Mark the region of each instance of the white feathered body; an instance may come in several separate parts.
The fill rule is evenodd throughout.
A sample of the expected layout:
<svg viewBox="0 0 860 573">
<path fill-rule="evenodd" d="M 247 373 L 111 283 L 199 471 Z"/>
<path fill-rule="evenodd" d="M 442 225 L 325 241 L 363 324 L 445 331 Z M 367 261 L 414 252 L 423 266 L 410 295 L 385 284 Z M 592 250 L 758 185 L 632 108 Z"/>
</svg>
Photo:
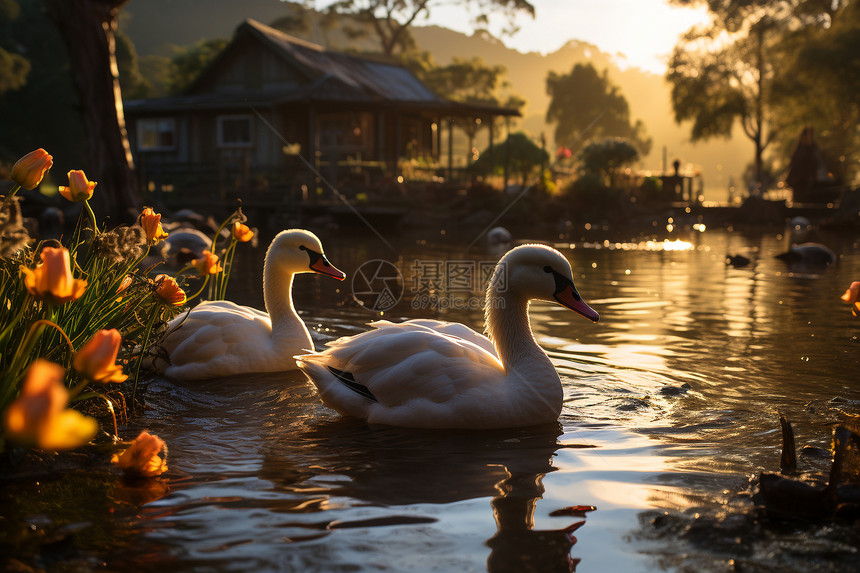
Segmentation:
<svg viewBox="0 0 860 573">
<path fill-rule="evenodd" d="M 299 367 L 318 388 L 323 402 L 344 415 L 361 418 L 371 423 L 410 427 L 481 429 L 526 426 L 557 422 L 562 407 L 563 391 L 558 374 L 548 357 L 535 340 L 529 324 L 528 309 L 530 299 L 554 300 L 596 322 L 599 315 L 582 301 L 573 284 L 569 262 L 558 251 L 542 245 L 527 245 L 510 250 L 497 265 L 487 290 L 485 322 L 489 338 L 461 324 L 429 320 L 413 320 L 398 324 L 383 321 L 372 323 L 373 330 L 334 341 L 322 352 L 297 357 Z"/>
<path fill-rule="evenodd" d="M 506 369 L 497 356 L 490 339 L 461 324 L 436 321 L 413 320 L 398 324 L 383 321 L 372 323 L 374 330 L 333 341 L 324 352 L 299 357 L 299 366 L 316 384 L 324 403 L 344 415 L 363 418 L 369 422 L 405 427 L 442 428 L 491 428 L 525 426 L 556 421 L 561 408 L 562 394 L 558 376 L 545 354 L 526 361 L 516 369 Z M 374 396 L 374 401 L 346 386 L 328 367 L 348 373 Z M 533 385 L 529 384 L 529 378 L 540 381 Z"/>
<path fill-rule="evenodd" d="M 295 370 L 297 366 L 293 356 L 296 349 L 312 352 L 314 347 L 310 334 L 301 320 L 290 321 L 273 333 L 269 314 L 250 307 L 241 306 L 229 301 L 213 301 L 200 303 L 187 316 L 183 314 L 172 321 L 166 330 L 169 334 L 160 345 L 169 354 L 170 364 L 162 370 L 167 377 L 183 380 L 200 380 L 246 373 L 259 373 Z"/>
</svg>

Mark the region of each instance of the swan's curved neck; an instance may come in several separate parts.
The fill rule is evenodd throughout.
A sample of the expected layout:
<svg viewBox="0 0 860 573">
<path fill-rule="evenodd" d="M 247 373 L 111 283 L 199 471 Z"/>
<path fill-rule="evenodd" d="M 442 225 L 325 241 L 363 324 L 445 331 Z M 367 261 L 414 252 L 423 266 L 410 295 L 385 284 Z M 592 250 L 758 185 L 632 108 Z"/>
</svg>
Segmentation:
<svg viewBox="0 0 860 573">
<path fill-rule="evenodd" d="M 270 317 L 274 334 L 281 328 L 293 328 L 296 321 L 301 322 L 293 305 L 292 298 L 292 286 L 294 273 L 277 268 L 273 265 L 267 263 L 264 267 L 263 286 L 264 299 L 266 310 Z"/>
<path fill-rule="evenodd" d="M 503 365 L 508 372 L 526 367 L 530 368 L 538 365 L 552 368 L 548 358 L 535 340 L 530 326 L 528 314 L 529 302 L 527 297 L 520 295 L 508 288 L 503 278 L 494 276 L 488 289 L 485 305 L 485 327 L 488 335 L 494 345 Z"/>
<path fill-rule="evenodd" d="M 562 407 L 563 393 L 559 377 L 548 356 L 537 343 L 530 328 L 528 313 L 529 298 L 506 287 L 506 281 L 500 280 L 494 275 L 487 293 L 485 304 L 485 324 L 487 332 L 505 369 L 510 388 L 513 408 L 523 415 L 523 422 L 531 424 L 539 420 L 549 421 L 557 419 Z"/>
</svg>

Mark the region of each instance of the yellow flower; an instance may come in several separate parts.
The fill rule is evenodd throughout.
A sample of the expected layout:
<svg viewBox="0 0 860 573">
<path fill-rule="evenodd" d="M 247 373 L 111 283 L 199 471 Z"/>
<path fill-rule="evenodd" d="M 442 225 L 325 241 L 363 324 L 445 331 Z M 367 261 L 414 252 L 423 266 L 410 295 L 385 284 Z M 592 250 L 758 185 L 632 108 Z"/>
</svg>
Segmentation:
<svg viewBox="0 0 860 573">
<path fill-rule="evenodd" d="M 59 186 L 59 193 L 65 198 L 70 201 L 77 202 L 82 202 L 91 198 L 97 182 L 89 181 L 82 170 L 72 170 L 68 172 L 69 183 L 69 187 Z"/>
<path fill-rule="evenodd" d="M 63 248 L 44 247 L 40 254 L 42 261 L 32 270 L 25 267 L 20 267 L 25 276 L 25 286 L 30 293 L 39 298 L 57 305 L 76 300 L 82 296 L 87 284 L 85 280 L 73 278 L 70 268 L 70 256 L 68 250 Z"/>
<path fill-rule="evenodd" d="M 158 437 L 144 430 L 122 454 L 114 454 L 111 461 L 130 474 L 146 477 L 156 477 L 167 471 L 168 467 L 165 459 L 158 455 L 165 447 L 165 442 Z"/>
<path fill-rule="evenodd" d="M 161 215 L 154 212 L 152 208 L 146 206 L 139 218 L 139 222 L 145 231 L 147 238 L 147 243 L 152 246 L 160 242 L 170 236 L 163 229 L 161 223 Z"/>
<path fill-rule="evenodd" d="M 117 357 L 121 341 L 121 334 L 115 329 L 99 331 L 81 348 L 77 352 L 74 359 L 74 368 L 89 380 L 103 384 L 124 382 L 128 377 L 123 374 L 122 367 L 116 364 Z"/>
<path fill-rule="evenodd" d="M 846 302 L 852 305 L 852 313 L 856 316 L 860 317 L 860 281 L 853 281 L 841 298 L 841 299 Z"/>
<path fill-rule="evenodd" d="M 198 271 L 201 276 L 204 276 L 210 274 L 216 274 L 222 271 L 223 269 L 220 265 L 218 256 L 213 254 L 209 250 L 204 250 L 201 258 L 192 260 L 191 263 Z"/>
<path fill-rule="evenodd" d="M 76 448 L 89 442 L 98 432 L 98 424 L 95 419 L 88 417 L 73 409 L 66 409 L 69 394 L 62 382 L 64 370 L 61 366 L 42 359 L 37 359 L 29 366 L 19 397 L 9 405 L 4 415 L 4 429 L 9 439 L 23 445 L 35 447 L 46 450 L 60 450 Z"/>
<path fill-rule="evenodd" d="M 161 274 L 155 277 L 155 292 L 161 299 L 170 304 L 178 306 L 186 302 L 187 296 L 183 289 L 181 289 L 176 281 L 171 277 L 165 274 Z"/>
<path fill-rule="evenodd" d="M 52 157 L 44 149 L 40 148 L 27 154 L 20 159 L 13 165 L 11 173 L 11 179 L 22 188 L 30 191 L 40 184 L 45 174 L 53 166 Z"/>
<path fill-rule="evenodd" d="M 235 239 L 241 242 L 248 242 L 254 237 L 254 232 L 247 226 L 242 223 L 238 221 L 234 223 L 232 233 Z"/>
</svg>

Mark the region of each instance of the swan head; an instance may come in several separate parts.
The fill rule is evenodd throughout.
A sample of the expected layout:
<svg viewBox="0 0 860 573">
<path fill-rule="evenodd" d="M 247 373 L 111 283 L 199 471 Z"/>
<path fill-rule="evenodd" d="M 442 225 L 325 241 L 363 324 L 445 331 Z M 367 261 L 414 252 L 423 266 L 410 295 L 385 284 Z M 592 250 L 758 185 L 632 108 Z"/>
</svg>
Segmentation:
<svg viewBox="0 0 860 573">
<path fill-rule="evenodd" d="M 498 263 L 490 288 L 499 290 L 505 288 L 530 300 L 543 300 L 560 304 L 595 322 L 599 321 L 599 314 L 583 301 L 574 284 L 570 263 L 558 250 L 542 245 L 533 244 L 519 246 L 507 252 Z"/>
<path fill-rule="evenodd" d="M 296 273 L 313 272 L 329 276 L 341 281 L 345 279 L 346 275 L 330 263 L 325 256 L 321 242 L 311 231 L 300 229 L 283 230 L 274 238 L 267 252 L 266 259 L 267 266 L 272 265 L 290 273 Z"/>
</svg>

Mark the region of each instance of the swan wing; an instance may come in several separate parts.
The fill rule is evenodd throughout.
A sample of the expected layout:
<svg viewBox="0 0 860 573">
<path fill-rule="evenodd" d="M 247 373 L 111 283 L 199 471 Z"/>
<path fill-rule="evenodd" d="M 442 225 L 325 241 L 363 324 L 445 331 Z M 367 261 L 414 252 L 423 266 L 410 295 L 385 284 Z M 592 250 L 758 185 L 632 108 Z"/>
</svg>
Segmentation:
<svg viewBox="0 0 860 573">
<path fill-rule="evenodd" d="M 166 335 L 159 344 L 169 357 L 170 365 L 162 369 L 168 376 L 180 379 L 202 379 L 229 375 L 245 371 L 252 366 L 258 366 L 252 370 L 267 371 L 275 369 L 290 369 L 278 364 L 271 364 L 271 322 L 268 315 L 252 308 L 226 301 L 202 302 L 186 315 L 181 315 L 169 323 Z M 285 363 L 286 367 L 295 367 L 289 358 Z M 159 367 L 159 360 L 154 364 Z"/>
<path fill-rule="evenodd" d="M 395 326 L 400 328 L 427 329 L 443 334 L 462 339 L 472 343 L 482 348 L 493 355 L 497 355 L 494 345 L 490 339 L 463 324 L 432 319 L 413 319 L 401 323 L 395 324 L 388 321 L 376 321 L 369 324 L 376 329 L 381 326 L 390 327 Z"/>
<path fill-rule="evenodd" d="M 452 427 L 467 419 L 476 410 L 489 410 L 506 399 L 505 371 L 496 356 L 466 340 L 414 325 L 389 324 L 376 324 L 376 329 L 354 336 L 342 338 L 331 343 L 324 352 L 298 357 L 299 366 L 318 387 L 325 402 L 341 413 L 365 418 L 369 421 L 399 425 L 433 427 Z"/>
</svg>

